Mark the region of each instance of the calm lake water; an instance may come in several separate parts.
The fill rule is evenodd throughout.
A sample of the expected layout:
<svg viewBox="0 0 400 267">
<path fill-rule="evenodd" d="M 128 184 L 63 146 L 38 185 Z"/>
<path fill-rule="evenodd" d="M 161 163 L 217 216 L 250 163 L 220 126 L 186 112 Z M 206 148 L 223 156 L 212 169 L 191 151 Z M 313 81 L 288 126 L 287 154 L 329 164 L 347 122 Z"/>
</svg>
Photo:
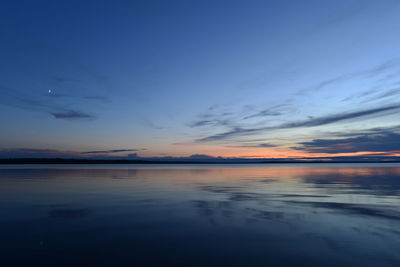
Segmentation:
<svg viewBox="0 0 400 267">
<path fill-rule="evenodd" d="M 400 164 L 308 164 L 255 165 L 88 165 L 50 165 L 0 166 L 0 266 L 8 266 L 364 266 L 400 266 Z"/>
</svg>

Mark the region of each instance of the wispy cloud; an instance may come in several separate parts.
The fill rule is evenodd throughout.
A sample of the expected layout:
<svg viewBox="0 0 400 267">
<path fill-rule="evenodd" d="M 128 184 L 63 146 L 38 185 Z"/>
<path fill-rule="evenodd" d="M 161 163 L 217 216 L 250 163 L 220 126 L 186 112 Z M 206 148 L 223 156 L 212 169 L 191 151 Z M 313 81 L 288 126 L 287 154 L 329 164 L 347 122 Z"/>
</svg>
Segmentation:
<svg viewBox="0 0 400 267">
<path fill-rule="evenodd" d="M 276 147 L 279 145 L 268 143 L 261 143 L 257 144 L 250 144 L 234 145 L 228 146 L 226 147 L 239 148 L 269 148 Z"/>
<path fill-rule="evenodd" d="M 305 127 L 313 127 L 325 125 L 357 119 L 366 119 L 375 116 L 382 116 L 396 111 L 400 108 L 399 104 L 395 104 L 391 105 L 351 112 L 334 114 L 321 117 L 316 117 L 300 121 L 288 122 L 270 126 L 260 126 L 260 123 L 278 123 L 276 120 L 281 118 L 280 116 L 286 115 L 295 109 L 293 104 L 284 103 L 254 111 L 256 108 L 225 114 L 220 110 L 218 104 L 209 108 L 208 112 L 199 117 L 198 119 L 189 124 L 189 127 L 206 127 L 213 128 L 214 132 L 219 127 L 226 130 L 220 133 L 197 139 L 196 142 L 208 142 L 228 139 L 234 136 L 245 136 L 267 131 Z M 400 88 L 394 87 L 393 79 L 396 78 L 392 74 L 398 72 L 400 67 L 400 59 L 392 59 L 371 68 L 351 73 L 344 74 L 324 81 L 314 86 L 299 91 L 299 94 L 322 90 L 341 82 L 347 82 L 354 79 L 363 79 L 374 82 L 374 86 L 367 90 L 353 95 L 343 99 L 343 101 L 370 97 L 376 100 L 387 98 L 391 100 L 395 97 L 400 94 Z M 393 87 L 388 91 L 382 91 L 380 85 L 386 82 Z M 254 119 L 263 117 L 265 121 L 255 123 Z"/>
<path fill-rule="evenodd" d="M 15 45 L 11 52 L 18 54 L 21 53 L 25 54 L 38 55 L 56 65 L 62 65 L 61 72 L 57 75 L 57 69 L 53 69 L 49 71 L 51 76 L 40 82 L 49 89 L 64 88 L 58 92 L 47 94 L 40 92 L 47 92 L 47 88 L 42 91 L 34 88 L 8 88 L 0 85 L 0 94 L 1 92 L 0 104 L 19 108 L 32 111 L 36 111 L 46 113 L 58 119 L 94 118 L 94 116 L 79 110 L 88 108 L 88 106 L 81 108 L 78 106 L 77 110 L 69 107 L 79 105 L 83 102 L 94 101 L 108 102 L 109 98 L 105 95 L 105 91 L 115 90 L 116 86 L 110 84 L 110 79 L 95 68 L 81 61 L 76 55 L 68 53 L 64 48 L 56 46 L 44 40 L 39 40 L 24 28 L 19 35 L 24 36 L 23 40 L 24 45 Z M 26 77 L 26 81 L 29 82 L 30 77 Z M 97 91 L 90 91 L 95 87 Z M 36 62 L 30 62 L 35 66 Z M 67 76 L 63 75 L 68 72 Z"/>
<path fill-rule="evenodd" d="M 372 115 L 381 114 L 387 112 L 394 111 L 400 109 L 400 103 L 395 105 L 375 108 L 367 110 L 358 111 L 346 113 L 329 115 L 327 116 L 317 118 L 313 118 L 305 121 L 282 124 L 279 128 L 288 128 L 307 127 L 311 127 L 324 125 L 333 123 L 341 121 L 353 119 L 366 117 Z"/>
<path fill-rule="evenodd" d="M 366 110 L 335 114 L 310 119 L 301 121 L 284 123 L 276 126 L 261 127 L 255 128 L 248 128 L 236 127 L 226 132 L 202 138 L 195 140 L 198 142 L 206 142 L 222 140 L 234 136 L 238 136 L 249 135 L 262 132 L 267 131 L 282 129 L 287 129 L 305 127 L 313 127 L 325 125 L 355 119 L 364 119 L 370 116 L 380 116 L 395 112 L 400 109 L 400 104 L 394 104 L 396 105 L 385 106 Z"/>
<path fill-rule="evenodd" d="M 69 111 L 53 112 L 50 114 L 53 115 L 54 118 L 59 119 L 73 120 L 82 119 L 93 119 L 96 117 L 87 113 L 82 112 L 73 110 L 67 110 Z"/>
<path fill-rule="evenodd" d="M 239 127 L 239 125 L 248 125 L 254 122 L 254 121 L 248 119 L 257 118 L 274 117 L 287 114 L 288 112 L 294 110 L 289 104 L 285 103 L 283 104 L 275 105 L 267 108 L 263 107 L 263 108 L 257 110 L 255 106 L 246 105 L 242 106 L 241 110 L 237 112 L 233 112 L 228 108 L 224 106 L 222 111 L 218 105 L 214 105 L 207 109 L 207 113 L 199 114 L 196 119 L 188 124 L 187 125 L 192 128 L 201 127 L 219 127 L 230 128 Z"/>
<path fill-rule="evenodd" d="M 80 111 L 75 109 L 67 108 L 66 109 L 67 103 L 62 104 L 46 100 L 46 99 L 40 96 L 28 94 L 17 90 L 13 90 L 7 87 L 0 86 L 0 93 L 2 94 L 2 98 L 0 100 L 0 104 L 4 105 L 18 108 L 31 111 L 43 112 L 52 116 L 56 119 L 74 120 L 81 119 L 95 119 L 95 116 L 86 112 Z M 65 97 L 65 95 L 60 95 L 60 97 Z"/>
<path fill-rule="evenodd" d="M 298 143 L 302 146 L 298 147 L 294 147 L 294 149 L 299 150 L 305 151 L 309 153 L 343 153 L 366 152 L 382 152 L 387 153 L 400 152 L 400 134 L 391 132 L 385 132 L 387 133 L 365 135 L 351 138 L 335 139 L 315 139 L 309 142 Z"/>
<path fill-rule="evenodd" d="M 258 112 L 244 117 L 244 119 L 248 119 L 258 117 L 278 116 L 285 114 L 289 109 L 289 105 L 287 104 L 281 104 L 279 105 L 278 105 L 264 109 Z"/>
<path fill-rule="evenodd" d="M 365 104 L 365 102 L 369 102 L 383 99 L 392 97 L 397 96 L 400 94 L 400 88 L 395 88 L 384 92 L 377 95 L 372 96 L 369 98 L 363 101 Z"/>
<path fill-rule="evenodd" d="M 207 110 L 207 111 L 196 116 L 198 117 L 186 125 L 192 128 L 208 126 L 217 127 L 229 127 L 234 123 L 234 119 L 233 115 L 236 115 L 228 109 L 225 105 L 211 105 Z"/>
<path fill-rule="evenodd" d="M 357 99 L 360 103 L 367 103 L 369 102 L 381 100 L 386 98 L 395 97 L 399 95 L 400 93 L 400 87 L 397 86 L 400 84 L 400 82 L 394 82 L 387 85 L 384 84 L 379 86 L 378 85 L 373 87 L 373 88 L 354 94 L 343 99 L 342 98 L 342 102 L 344 102 Z M 400 74 L 397 75 L 400 76 Z"/>
<path fill-rule="evenodd" d="M 212 119 L 208 120 L 198 120 L 193 122 L 188 125 L 193 128 L 195 127 L 210 126 L 229 126 L 233 123 L 229 120 L 219 119 Z"/>
<path fill-rule="evenodd" d="M 342 103 L 343 102 L 355 99 L 360 99 L 369 96 L 378 92 L 379 92 L 379 87 L 376 87 L 376 86 L 372 88 L 349 96 L 343 99 L 342 98 Z"/>
<path fill-rule="evenodd" d="M 394 70 L 400 66 L 400 59 L 392 59 L 372 68 L 365 70 L 351 73 L 343 74 L 333 78 L 320 82 L 320 83 L 308 88 L 300 90 L 298 93 L 299 95 L 303 95 L 309 92 L 322 90 L 329 86 L 342 82 L 356 78 L 365 78 L 369 79 L 374 78 L 383 74 L 386 74 Z M 383 82 L 389 78 L 393 78 L 395 76 L 390 76 L 386 75 L 385 78 L 381 78 L 379 82 Z"/>
<path fill-rule="evenodd" d="M 113 153 L 128 152 L 135 152 L 143 150 L 146 150 L 144 149 L 116 149 L 112 150 L 103 150 L 91 151 L 81 152 L 81 154 L 109 154 Z"/>
</svg>

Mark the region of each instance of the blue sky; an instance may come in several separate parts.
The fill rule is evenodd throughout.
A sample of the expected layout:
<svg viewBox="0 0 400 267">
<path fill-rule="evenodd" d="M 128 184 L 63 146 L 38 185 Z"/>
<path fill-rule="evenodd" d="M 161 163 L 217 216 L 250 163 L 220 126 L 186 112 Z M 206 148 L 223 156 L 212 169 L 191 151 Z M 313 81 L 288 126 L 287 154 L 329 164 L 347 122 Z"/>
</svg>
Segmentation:
<svg viewBox="0 0 400 267">
<path fill-rule="evenodd" d="M 400 2 L 394 0 L 372 1 L 306 1 L 3 1 L 0 11 L 0 71 L 0 115 L 0 157 L 58 155 L 72 156 L 105 155 L 155 157 L 200 154 L 233 157 L 282 157 L 364 155 L 374 154 L 399 155 L 400 67 L 400 36 L 397 31 L 400 24 Z"/>
</svg>

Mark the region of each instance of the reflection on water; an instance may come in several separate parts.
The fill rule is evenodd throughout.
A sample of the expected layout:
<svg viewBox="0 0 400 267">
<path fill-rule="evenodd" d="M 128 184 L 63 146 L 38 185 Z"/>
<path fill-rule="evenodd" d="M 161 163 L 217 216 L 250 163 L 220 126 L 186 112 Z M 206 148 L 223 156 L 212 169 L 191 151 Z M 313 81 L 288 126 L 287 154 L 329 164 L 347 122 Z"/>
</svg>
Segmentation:
<svg viewBox="0 0 400 267">
<path fill-rule="evenodd" d="M 309 165 L 173 165 L 167 166 L 109 165 L 101 167 L 93 166 L 0 166 L 0 226 L 1 266 L 77 266 L 147 266 L 151 265 L 200 266 L 400 266 L 400 165 L 391 164 L 371 165 Z"/>
</svg>

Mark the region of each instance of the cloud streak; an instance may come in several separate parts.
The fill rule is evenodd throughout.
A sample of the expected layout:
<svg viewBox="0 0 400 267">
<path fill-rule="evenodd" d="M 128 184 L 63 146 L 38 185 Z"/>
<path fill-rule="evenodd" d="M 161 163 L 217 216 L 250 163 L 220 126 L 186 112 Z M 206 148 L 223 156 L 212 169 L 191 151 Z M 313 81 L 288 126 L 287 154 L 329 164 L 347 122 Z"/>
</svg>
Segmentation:
<svg viewBox="0 0 400 267">
<path fill-rule="evenodd" d="M 268 143 L 261 143 L 257 144 L 247 144 L 232 146 L 228 146 L 226 147 L 237 148 L 269 148 L 276 147 L 279 145 Z"/>
<path fill-rule="evenodd" d="M 391 132 L 388 132 L 380 134 L 373 134 L 350 138 L 336 139 L 315 139 L 309 142 L 303 142 L 299 144 L 303 147 L 296 147 L 293 149 L 304 151 L 311 153 L 343 153 L 366 152 L 382 152 L 387 153 L 400 152 L 400 134 Z"/>
<path fill-rule="evenodd" d="M 67 110 L 69 111 L 55 112 L 51 113 L 52 116 L 57 119 L 75 120 L 80 119 L 92 119 L 96 118 L 94 116 L 83 112 L 72 110 Z"/>
<path fill-rule="evenodd" d="M 277 116 L 284 115 L 287 110 L 288 105 L 286 104 L 280 104 L 282 105 L 277 105 L 260 111 L 257 113 L 244 117 L 244 119 L 248 119 L 258 117 L 262 117 Z"/>
<path fill-rule="evenodd" d="M 400 109 L 400 104 L 393 105 L 366 110 L 347 113 L 339 114 L 335 114 L 323 117 L 318 118 L 314 118 L 306 121 L 289 123 L 284 124 L 279 128 L 286 128 L 309 127 L 319 126 L 329 124 L 341 121 L 359 118 L 366 117 L 370 115 L 373 115 Z"/>
<path fill-rule="evenodd" d="M 249 135 L 265 131 L 272 130 L 286 129 L 306 127 L 314 127 L 321 126 L 354 119 L 364 119 L 370 116 L 380 116 L 400 110 L 400 104 L 393 105 L 375 108 L 366 110 L 350 112 L 346 113 L 334 114 L 317 118 L 312 118 L 307 120 L 295 122 L 284 123 L 280 125 L 274 126 L 254 128 L 246 128 L 236 127 L 229 131 L 222 133 L 195 140 L 198 142 L 208 142 L 222 140 L 229 138 L 233 136 L 240 136 Z"/>
<path fill-rule="evenodd" d="M 25 110 L 42 112 L 50 115 L 56 119 L 72 120 L 87 119 L 93 119 L 97 118 L 93 115 L 82 111 L 66 108 L 67 104 L 60 104 L 56 102 L 52 102 L 36 96 L 21 92 L 17 90 L 13 90 L 7 87 L 0 86 L 0 93 L 2 93 L 2 97 L 0 100 L 0 104 L 13 107 L 19 108 Z M 68 95 L 55 95 L 62 98 Z"/>
<path fill-rule="evenodd" d="M 340 75 L 334 78 L 329 79 L 322 82 L 312 87 L 300 90 L 298 94 L 302 95 L 308 92 L 315 91 L 319 91 L 331 85 L 348 80 L 355 78 L 366 78 L 371 79 L 393 70 L 400 65 L 400 61 L 397 59 L 392 59 L 372 68 L 366 70 Z M 379 80 L 382 81 L 386 80 L 386 78 Z"/>
<path fill-rule="evenodd" d="M 113 153 L 128 152 L 135 152 L 143 150 L 146 150 L 144 149 L 116 149 L 112 150 L 103 150 L 91 151 L 81 152 L 81 154 L 109 154 Z"/>
</svg>

